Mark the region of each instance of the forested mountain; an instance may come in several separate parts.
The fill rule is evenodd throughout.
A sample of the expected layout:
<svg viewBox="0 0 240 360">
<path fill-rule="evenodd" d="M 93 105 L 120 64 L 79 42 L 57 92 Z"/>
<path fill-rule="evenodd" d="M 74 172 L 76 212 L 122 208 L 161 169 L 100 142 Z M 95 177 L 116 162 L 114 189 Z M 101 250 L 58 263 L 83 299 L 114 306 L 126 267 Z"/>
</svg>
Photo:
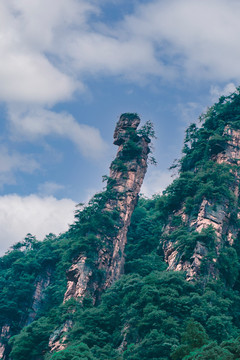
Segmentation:
<svg viewBox="0 0 240 360">
<path fill-rule="evenodd" d="M 141 186 L 147 167 L 147 160 L 151 152 L 150 141 L 154 133 L 150 122 L 138 130 L 140 120 L 137 114 L 123 114 L 120 118 L 114 134 L 114 143 L 119 146 L 116 159 L 112 162 L 104 191 L 94 196 L 88 205 L 79 208 L 76 212 L 75 222 L 67 232 L 57 237 L 50 233 L 41 243 L 29 234 L 24 241 L 16 244 L 0 261 L 0 324 L 2 328 L 0 347 L 0 358 L 7 360 L 105 360 L 109 359 L 124 360 L 212 360 L 216 359 L 227 360 L 240 359 L 240 208 L 239 186 L 240 174 L 240 89 L 228 97 L 222 97 L 200 119 L 200 125 L 192 124 L 187 128 L 182 158 L 174 165 L 179 174 L 162 196 L 156 195 L 152 199 L 138 198 Z"/>
</svg>

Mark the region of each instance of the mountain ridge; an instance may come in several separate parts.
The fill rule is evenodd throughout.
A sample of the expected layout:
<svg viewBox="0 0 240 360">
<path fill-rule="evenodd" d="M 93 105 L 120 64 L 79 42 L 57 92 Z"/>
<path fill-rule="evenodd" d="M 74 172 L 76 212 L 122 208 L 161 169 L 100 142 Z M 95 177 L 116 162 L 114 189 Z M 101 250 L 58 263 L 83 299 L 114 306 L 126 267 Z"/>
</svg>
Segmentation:
<svg viewBox="0 0 240 360">
<path fill-rule="evenodd" d="M 85 359 L 148 360 L 176 360 L 213 359 L 232 360 L 240 358 L 240 246 L 239 175 L 240 153 L 240 89 L 234 93 L 227 97 L 222 97 L 201 118 L 201 125 L 191 124 L 186 132 L 182 158 L 178 162 L 178 176 L 161 196 L 157 195 L 150 199 L 140 198 L 136 207 L 137 198 L 147 165 L 146 161 L 149 151 L 149 138 L 154 135 L 150 122 L 137 132 L 139 117 L 135 114 L 123 114 L 116 127 L 115 142 L 119 147 L 118 155 L 112 164 L 105 191 L 95 196 L 85 208 L 76 213 L 76 221 L 68 232 L 57 238 L 50 234 L 41 244 L 34 237 L 28 236 L 24 243 L 16 245 L 0 262 L 0 278 L 3 294 L 0 304 L 0 319 L 2 326 L 1 350 L 3 360 L 70 360 Z M 33 316 L 33 293 L 40 289 L 39 307 Z M 110 237 L 114 246 L 102 253 Z M 131 204 L 130 217 L 126 217 L 126 204 Z M 120 229 L 124 229 L 124 237 L 118 237 Z M 46 280 L 46 270 L 51 275 L 51 281 Z M 88 282 L 94 271 L 94 282 Z M 27 325 L 29 315 L 34 321 Z M 77 285 L 82 275 L 81 286 Z M 54 340 L 49 347 L 49 338 Z M 112 193 L 122 195 L 116 198 Z"/>
</svg>

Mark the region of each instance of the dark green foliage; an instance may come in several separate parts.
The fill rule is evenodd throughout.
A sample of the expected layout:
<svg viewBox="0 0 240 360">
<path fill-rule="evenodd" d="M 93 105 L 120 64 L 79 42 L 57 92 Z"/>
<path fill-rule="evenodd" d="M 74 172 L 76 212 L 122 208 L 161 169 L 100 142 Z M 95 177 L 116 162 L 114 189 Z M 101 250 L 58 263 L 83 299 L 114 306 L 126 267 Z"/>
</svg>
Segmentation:
<svg viewBox="0 0 240 360">
<path fill-rule="evenodd" d="M 120 159 L 126 161 L 130 161 L 134 159 L 139 159 L 142 151 L 142 147 L 141 146 L 138 142 L 138 140 L 137 138 L 131 137 L 124 143 L 123 148 L 121 152 Z"/>
<path fill-rule="evenodd" d="M 199 350 L 193 351 L 189 356 L 185 356 L 182 360 L 217 360 L 215 359 L 222 360 L 229 360 L 238 359 L 234 357 L 232 353 L 218 345 L 214 342 L 212 342 L 207 345 L 203 347 Z"/>
<path fill-rule="evenodd" d="M 233 172 L 234 168 L 228 164 L 218 164 L 210 159 L 208 162 L 204 163 L 198 171 L 191 171 L 181 172 L 180 176 L 168 187 L 164 193 L 165 195 L 163 207 L 164 206 L 166 213 L 170 213 L 175 210 L 179 209 L 184 203 L 188 214 L 193 213 L 197 213 L 202 200 L 205 198 L 217 204 L 226 199 L 226 201 L 232 205 L 235 200 L 233 189 L 233 185 L 235 184 L 235 176 Z"/>
<path fill-rule="evenodd" d="M 42 317 L 42 318 L 28 326 L 24 328 L 20 334 L 15 337 L 11 338 L 10 344 L 13 343 L 15 344 L 11 353 L 11 358 L 14 360 L 25 360 L 29 358 L 29 354 L 33 358 L 38 355 L 42 353 L 42 349 L 46 349 L 48 344 L 49 337 L 54 328 L 54 322 L 52 323 L 46 318 Z"/>
<path fill-rule="evenodd" d="M 153 123 L 151 121 L 147 121 L 138 131 L 139 132 L 137 132 L 139 136 L 142 136 L 146 138 L 147 139 L 149 139 L 156 138 L 155 133 L 153 126 Z"/>
<path fill-rule="evenodd" d="M 208 337 L 204 328 L 199 322 L 195 321 L 191 318 L 186 325 L 186 330 L 182 333 L 181 342 L 182 343 L 171 355 L 172 359 L 175 360 L 180 360 L 182 359 L 192 351 L 208 343 Z"/>
<path fill-rule="evenodd" d="M 122 172 L 126 172 L 127 171 L 127 167 L 124 162 L 124 161 L 118 158 L 116 158 L 111 164 L 111 168 L 114 170 Z"/>
<path fill-rule="evenodd" d="M 238 277 L 240 268 L 239 259 L 237 253 L 235 249 L 231 247 L 225 247 L 220 253 L 218 260 L 218 266 L 223 280 L 227 285 L 232 286 L 234 285 Z"/>
<path fill-rule="evenodd" d="M 197 128 L 196 124 L 191 124 L 186 132 L 185 143 L 183 151 L 184 155 L 179 164 L 183 172 L 197 167 L 201 164 L 208 160 L 210 156 L 215 155 L 225 149 L 226 142 L 229 137 L 225 131 L 226 125 L 233 129 L 240 129 L 240 87 L 237 91 L 229 96 L 220 98 L 218 103 L 214 104 L 207 112 L 200 117 L 203 127 Z"/>
<path fill-rule="evenodd" d="M 51 360 L 96 360 L 96 359 L 92 354 L 87 345 L 83 343 L 81 343 L 78 345 L 70 346 L 65 350 L 54 354 L 51 358 Z"/>
<path fill-rule="evenodd" d="M 136 113 L 123 113 L 122 115 L 121 113 L 120 119 L 121 117 L 128 118 L 130 120 L 139 119 L 140 121 L 140 118 L 138 114 Z"/>
</svg>

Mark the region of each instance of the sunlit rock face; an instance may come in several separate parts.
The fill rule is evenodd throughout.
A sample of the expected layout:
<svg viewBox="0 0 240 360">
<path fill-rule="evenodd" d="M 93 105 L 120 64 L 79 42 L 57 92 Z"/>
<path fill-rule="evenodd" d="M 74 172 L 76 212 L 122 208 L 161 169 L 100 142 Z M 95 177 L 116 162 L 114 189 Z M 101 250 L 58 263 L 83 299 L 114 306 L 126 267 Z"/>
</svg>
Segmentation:
<svg viewBox="0 0 240 360">
<path fill-rule="evenodd" d="M 230 222 L 231 212 L 229 209 L 229 202 L 224 199 L 219 205 L 206 199 L 203 199 L 196 217 L 185 213 L 185 204 L 183 204 L 182 209 L 172 215 L 181 216 L 183 225 L 189 228 L 189 232 L 194 231 L 199 233 L 210 226 L 213 228 L 216 236 L 215 247 L 216 257 L 220 250 L 227 242 L 231 247 L 240 230 Z M 161 243 L 164 253 L 165 260 L 168 264 L 168 270 L 185 271 L 187 280 L 197 279 L 200 274 L 202 260 L 209 254 L 209 250 L 206 244 L 198 241 L 191 256 L 190 260 L 185 259 L 181 250 L 179 250 L 176 242 L 162 239 Z M 240 166 L 240 131 L 234 130 L 227 126 L 224 131 L 224 134 L 227 135 L 225 147 L 223 151 L 211 158 L 219 164 L 225 163 L 233 166 L 233 170 L 229 170 L 235 175 L 235 180 L 231 185 L 231 189 L 236 198 L 236 208 L 239 195 L 239 178 L 238 171 L 234 170 L 235 165 Z M 211 278 L 218 278 L 218 269 L 216 265 L 217 259 L 213 258 L 211 263 L 209 263 L 208 273 Z M 171 224 L 171 218 L 165 229 L 165 234 L 170 234 L 176 229 Z M 240 216 L 238 212 L 238 219 Z"/>
</svg>

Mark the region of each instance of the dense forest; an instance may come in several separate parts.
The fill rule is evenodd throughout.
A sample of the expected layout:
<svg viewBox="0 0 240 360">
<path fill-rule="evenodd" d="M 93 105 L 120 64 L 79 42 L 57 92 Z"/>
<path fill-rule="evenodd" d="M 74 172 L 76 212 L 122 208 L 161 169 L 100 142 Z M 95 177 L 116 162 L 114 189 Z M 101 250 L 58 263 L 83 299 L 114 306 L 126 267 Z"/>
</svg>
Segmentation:
<svg viewBox="0 0 240 360">
<path fill-rule="evenodd" d="M 94 303 L 90 295 L 79 301 L 73 298 L 63 303 L 67 283 L 66 272 L 71 266 L 76 254 L 85 253 L 89 263 L 94 262 L 96 251 L 106 239 L 103 235 L 115 233 L 118 219 L 117 211 L 106 213 L 102 211 L 105 199 L 113 195 L 110 181 L 102 192 L 93 197 L 89 204 L 80 207 L 76 212 L 75 222 L 67 232 L 57 237 L 51 233 L 41 242 L 29 233 L 23 241 L 16 244 L 0 260 L 0 326 L 11 326 L 11 332 L 7 347 L 8 358 L 14 360 L 95 360 L 99 359 L 134 360 L 227 360 L 240 359 L 240 265 L 239 172 L 239 159 L 235 156 L 229 159 L 225 159 L 229 146 L 233 149 L 231 138 L 233 133 L 240 138 L 240 88 L 234 94 L 222 98 L 200 117 L 200 122 L 191 124 L 187 130 L 181 159 L 173 165 L 179 174 L 162 195 L 156 195 L 151 199 L 140 197 L 131 219 L 125 250 L 124 274 L 104 292 L 98 302 Z M 232 238 L 230 242 L 225 229 L 218 235 L 211 224 L 197 231 L 192 224 L 198 217 L 203 200 L 208 201 L 214 214 L 220 210 L 226 214 L 225 228 L 231 229 Z M 191 264 L 197 243 L 205 249 L 197 270 L 192 278 L 186 280 L 186 269 L 171 268 L 167 262 L 164 243 L 172 246 L 182 264 Z M 66 348 L 56 352 L 49 352 L 49 338 L 59 334 L 59 324 L 72 323 L 67 335 Z M 114 165 L 124 169 L 124 155 L 130 162 L 138 153 L 136 139 L 131 135 L 128 147 L 124 147 L 123 158 Z M 38 280 L 45 281 L 46 287 L 34 313 L 32 301 L 35 285 Z M 103 274 L 97 268 L 94 275 L 96 281 L 101 281 Z M 240 144 L 233 143 L 236 156 Z M 151 127 L 145 128 L 150 136 Z M 187 220 L 183 220 L 183 212 Z"/>
</svg>

